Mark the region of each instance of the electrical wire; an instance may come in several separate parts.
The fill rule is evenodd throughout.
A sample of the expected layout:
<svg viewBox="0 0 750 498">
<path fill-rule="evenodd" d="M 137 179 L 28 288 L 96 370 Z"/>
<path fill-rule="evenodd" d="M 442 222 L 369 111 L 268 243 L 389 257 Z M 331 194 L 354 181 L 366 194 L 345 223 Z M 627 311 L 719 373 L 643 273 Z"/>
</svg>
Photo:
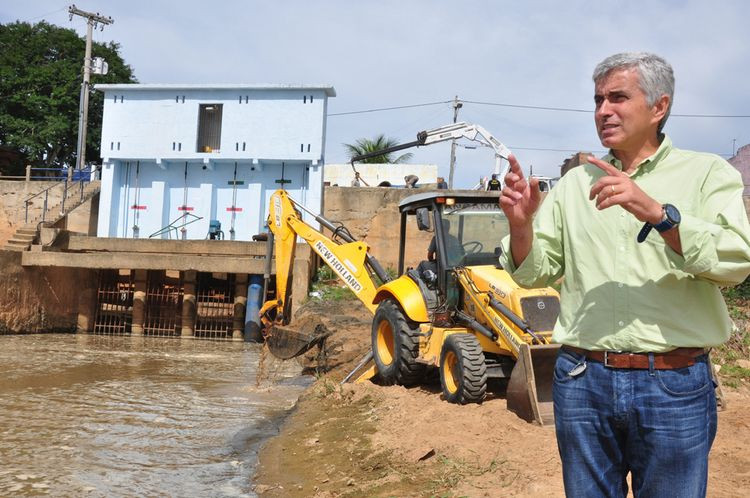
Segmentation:
<svg viewBox="0 0 750 498">
<path fill-rule="evenodd" d="M 439 105 L 449 103 L 454 101 L 449 100 L 447 101 L 443 101 L 408 105 L 379 108 L 363 110 L 356 111 L 352 111 L 336 113 L 330 113 L 326 116 L 337 116 L 358 114 L 376 112 L 401 109 L 421 107 Z"/>
<path fill-rule="evenodd" d="M 66 5 L 61 8 L 54 11 L 48 12 L 38 16 L 30 18 L 19 22 L 28 22 L 32 21 L 48 16 L 52 14 L 55 14 L 62 11 L 67 9 L 69 7 Z"/>
<path fill-rule="evenodd" d="M 511 108 L 554 111 L 559 112 L 571 112 L 592 114 L 594 111 L 590 109 L 569 108 L 561 107 L 538 106 L 517 104 L 502 103 L 467 100 L 459 100 L 459 102 L 466 104 L 506 107 Z M 418 104 L 388 107 L 370 109 L 337 113 L 330 113 L 326 116 L 338 116 L 377 112 L 419 107 L 453 103 L 453 100 L 442 101 Z M 700 114 L 692 113 L 688 114 L 672 113 L 669 117 L 698 118 L 737 118 L 741 119 L 750 118 L 750 114 L 739 114 L 735 115 L 719 114 Z"/>
<path fill-rule="evenodd" d="M 481 105 L 499 106 L 504 107 L 541 110 L 569 112 L 586 113 L 592 114 L 595 111 L 588 109 L 564 108 L 540 106 L 522 105 L 516 104 L 498 103 L 464 100 L 460 102 Z M 671 113 L 670 117 L 704 118 L 750 118 L 750 115 L 733 115 L 711 114 L 689 114 Z"/>
</svg>

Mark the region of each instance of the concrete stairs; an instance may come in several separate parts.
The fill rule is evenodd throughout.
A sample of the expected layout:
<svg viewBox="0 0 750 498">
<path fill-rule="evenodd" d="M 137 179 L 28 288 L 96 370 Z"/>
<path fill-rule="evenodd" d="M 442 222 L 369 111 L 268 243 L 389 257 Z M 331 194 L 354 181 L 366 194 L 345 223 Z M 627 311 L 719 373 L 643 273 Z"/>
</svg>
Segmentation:
<svg viewBox="0 0 750 498">
<path fill-rule="evenodd" d="M 25 224 L 16 230 L 12 237 L 7 242 L 3 249 L 11 251 L 25 251 L 33 244 L 37 236 L 37 229 L 35 224 Z"/>
<path fill-rule="evenodd" d="M 76 208 L 90 199 L 100 191 L 100 182 L 96 181 L 85 184 L 82 195 L 78 191 L 69 195 L 65 202 L 65 210 L 62 209 L 62 201 L 50 207 L 48 207 L 46 213 L 40 213 L 28 222 L 20 226 L 1 249 L 11 251 L 15 251 L 19 252 L 28 250 L 33 243 L 38 239 L 40 227 L 44 224 L 46 226 L 52 226 L 65 217 Z"/>
</svg>

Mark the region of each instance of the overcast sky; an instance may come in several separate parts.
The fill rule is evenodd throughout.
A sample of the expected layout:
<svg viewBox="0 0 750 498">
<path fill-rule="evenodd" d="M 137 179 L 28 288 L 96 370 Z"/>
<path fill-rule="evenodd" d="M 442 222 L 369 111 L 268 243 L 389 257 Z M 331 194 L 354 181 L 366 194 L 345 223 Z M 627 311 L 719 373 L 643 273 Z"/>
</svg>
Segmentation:
<svg viewBox="0 0 750 498">
<path fill-rule="evenodd" d="M 564 1 L 320 0 L 217 0 L 211 1 L 77 0 L 77 7 L 112 17 L 116 22 L 95 34 L 95 41 L 120 43 L 122 55 L 141 83 L 248 83 L 331 84 L 339 95 L 329 100 L 329 114 L 441 102 L 437 104 L 397 110 L 328 116 L 326 162 L 347 162 L 343 144 L 382 133 L 401 142 L 414 140 L 417 132 L 452 122 L 452 97 L 475 102 L 589 110 L 593 108 L 591 71 L 602 58 L 620 51 L 650 51 L 662 55 L 673 65 L 677 83 L 673 114 L 750 116 L 748 73 L 750 69 L 750 2 L 739 0 L 568 0 Z M 592 113 L 545 110 L 464 103 L 458 119 L 481 125 L 515 152 L 526 169 L 533 164 L 534 173 L 557 176 L 561 162 L 577 150 L 605 153 L 597 140 Z M 750 143 L 750 117 L 671 117 L 665 129 L 679 148 L 707 151 L 730 157 L 734 147 Z M 69 22 L 66 3 L 56 0 L 1 0 L 0 23 L 45 21 L 85 34 L 85 21 L 78 17 Z M 491 172 L 494 162 L 490 149 L 457 149 L 456 186 L 467 187 Z M 440 174 L 448 175 L 450 145 L 440 144 L 413 150 L 412 163 L 436 163 Z"/>
</svg>

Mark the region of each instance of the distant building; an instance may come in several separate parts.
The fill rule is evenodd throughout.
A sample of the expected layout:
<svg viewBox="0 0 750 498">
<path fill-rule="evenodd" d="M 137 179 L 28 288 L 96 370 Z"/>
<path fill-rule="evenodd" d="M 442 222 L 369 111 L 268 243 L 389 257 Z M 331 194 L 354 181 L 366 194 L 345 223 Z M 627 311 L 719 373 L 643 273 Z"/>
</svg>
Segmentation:
<svg viewBox="0 0 750 498">
<path fill-rule="evenodd" d="M 438 171 L 437 165 L 431 164 L 419 164 L 397 163 L 393 164 L 355 163 L 356 171 L 360 173 L 360 186 L 368 186 L 375 187 L 385 182 L 394 187 L 404 187 L 404 176 L 415 174 L 419 179 L 417 186 L 437 183 Z M 350 186 L 354 178 L 355 172 L 350 163 L 344 164 L 325 164 L 324 181 L 327 185 Z"/>
<path fill-rule="evenodd" d="M 283 185 L 292 197 L 316 213 L 321 212 L 327 99 L 336 95 L 333 86 L 307 85 L 185 85 L 163 84 L 101 84 L 94 87 L 105 94 L 101 152 L 103 159 L 97 235 L 103 237 L 205 239 L 218 220 L 225 239 L 250 240 L 252 235 L 263 232 L 271 193 Z"/>
<path fill-rule="evenodd" d="M 560 168 L 560 177 L 564 176 L 569 170 L 579 165 L 587 163 L 587 157 L 592 154 L 588 152 L 578 152 L 564 161 Z"/>
<path fill-rule="evenodd" d="M 739 170 L 742 176 L 744 187 L 743 196 L 750 196 L 750 144 L 746 144 L 738 149 L 736 155 L 728 160 L 735 168 Z"/>
</svg>

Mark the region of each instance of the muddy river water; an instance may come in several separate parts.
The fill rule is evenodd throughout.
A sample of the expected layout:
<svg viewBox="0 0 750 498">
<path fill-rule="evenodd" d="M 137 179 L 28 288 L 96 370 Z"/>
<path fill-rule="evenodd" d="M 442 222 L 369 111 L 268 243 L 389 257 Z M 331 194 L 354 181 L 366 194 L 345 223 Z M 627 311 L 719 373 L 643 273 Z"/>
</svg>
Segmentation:
<svg viewBox="0 0 750 498">
<path fill-rule="evenodd" d="M 280 423 L 310 379 L 300 376 L 296 362 L 277 363 L 265 358 L 259 371 L 261 350 L 258 345 L 232 342 L 52 334 L 27 336 L 0 336 L 0 496 L 254 496 L 251 481 L 260 443 L 277 432 Z"/>
</svg>

